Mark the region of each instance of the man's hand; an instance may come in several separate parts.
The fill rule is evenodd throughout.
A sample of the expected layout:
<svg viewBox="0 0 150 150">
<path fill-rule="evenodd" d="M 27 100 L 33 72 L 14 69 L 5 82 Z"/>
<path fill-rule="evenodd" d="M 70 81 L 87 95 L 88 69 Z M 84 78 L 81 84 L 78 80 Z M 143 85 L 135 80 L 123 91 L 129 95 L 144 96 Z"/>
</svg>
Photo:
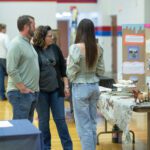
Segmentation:
<svg viewBox="0 0 150 150">
<path fill-rule="evenodd" d="M 27 93 L 25 94 L 29 93 L 33 93 L 35 92 L 25 86 L 23 83 L 17 83 L 16 86 L 19 90 L 21 93 Z"/>
</svg>

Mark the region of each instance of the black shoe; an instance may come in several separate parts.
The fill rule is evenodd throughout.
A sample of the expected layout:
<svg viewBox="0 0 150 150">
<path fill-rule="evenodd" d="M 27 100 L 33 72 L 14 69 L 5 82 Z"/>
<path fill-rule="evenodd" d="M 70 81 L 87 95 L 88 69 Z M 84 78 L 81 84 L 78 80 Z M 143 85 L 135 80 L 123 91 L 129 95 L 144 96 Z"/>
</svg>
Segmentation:
<svg viewBox="0 0 150 150">
<path fill-rule="evenodd" d="M 8 98 L 4 98 L 3 100 L 2 98 L 2 101 L 6 101 L 7 99 Z"/>
<path fill-rule="evenodd" d="M 4 98 L 0 98 L 1 101 L 6 101 L 7 99 L 5 96 Z"/>
</svg>

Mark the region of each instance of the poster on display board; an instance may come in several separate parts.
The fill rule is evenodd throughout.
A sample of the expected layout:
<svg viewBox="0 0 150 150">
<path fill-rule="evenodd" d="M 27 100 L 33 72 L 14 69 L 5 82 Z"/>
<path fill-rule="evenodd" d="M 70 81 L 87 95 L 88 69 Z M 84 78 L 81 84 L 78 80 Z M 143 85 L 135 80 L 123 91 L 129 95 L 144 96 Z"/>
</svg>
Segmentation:
<svg viewBox="0 0 150 150">
<path fill-rule="evenodd" d="M 131 45 L 142 44 L 143 45 L 145 40 L 144 39 L 144 34 L 127 34 L 123 36 L 124 45 Z"/>
<path fill-rule="evenodd" d="M 128 60 L 139 60 L 139 58 L 140 56 L 139 57 L 140 53 L 139 50 L 140 52 L 140 48 L 137 46 L 129 46 L 127 47 L 128 51 Z"/>
<path fill-rule="evenodd" d="M 144 66 L 144 62 L 123 62 L 123 74 L 144 74 L 145 72 Z"/>
</svg>

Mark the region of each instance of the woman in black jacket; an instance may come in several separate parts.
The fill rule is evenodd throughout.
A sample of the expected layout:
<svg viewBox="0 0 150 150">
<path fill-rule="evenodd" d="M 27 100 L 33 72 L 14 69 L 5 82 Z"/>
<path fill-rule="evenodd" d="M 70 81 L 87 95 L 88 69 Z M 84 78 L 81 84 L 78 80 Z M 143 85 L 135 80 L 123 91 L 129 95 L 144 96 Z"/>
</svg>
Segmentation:
<svg viewBox="0 0 150 150">
<path fill-rule="evenodd" d="M 44 150 L 50 150 L 51 148 L 51 137 L 49 124 L 50 118 L 50 108 L 58 131 L 58 133 L 64 150 L 72 150 L 72 142 L 70 137 L 65 119 L 64 106 L 64 96 L 69 96 L 70 93 L 68 80 L 66 76 L 66 64 L 64 58 L 60 49 L 56 44 L 53 44 L 53 37 L 51 29 L 49 26 L 40 26 L 36 29 L 33 40 L 35 50 L 37 51 L 39 57 L 40 75 L 40 81 L 39 83 L 40 87 L 40 91 L 39 100 L 37 106 L 37 111 L 39 119 L 39 128 L 42 132 L 44 143 Z"/>
</svg>

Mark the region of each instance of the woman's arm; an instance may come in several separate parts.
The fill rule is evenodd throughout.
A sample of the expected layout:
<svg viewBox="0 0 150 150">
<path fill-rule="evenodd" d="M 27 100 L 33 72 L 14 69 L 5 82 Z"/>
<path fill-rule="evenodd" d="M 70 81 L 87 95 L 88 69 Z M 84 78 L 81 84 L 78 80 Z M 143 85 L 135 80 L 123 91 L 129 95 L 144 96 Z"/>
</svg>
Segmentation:
<svg viewBox="0 0 150 150">
<path fill-rule="evenodd" d="M 62 52 L 58 46 L 58 50 L 57 48 L 58 52 L 59 58 L 59 67 L 60 71 L 59 69 L 60 73 L 60 74 L 64 83 L 64 93 L 66 97 L 69 97 L 70 95 L 69 81 L 66 74 L 66 61 L 63 56 Z"/>
<path fill-rule="evenodd" d="M 64 85 L 64 89 L 65 97 L 69 97 L 70 95 L 70 91 L 69 82 L 67 77 L 63 77 Z"/>
<path fill-rule="evenodd" d="M 104 62 L 103 57 L 103 49 L 101 48 L 97 49 L 99 50 L 99 56 L 97 65 L 96 70 L 96 74 L 98 77 L 103 75 L 105 70 Z"/>
<path fill-rule="evenodd" d="M 80 70 L 79 62 L 80 60 L 80 52 L 78 48 L 79 47 L 77 47 L 74 45 L 72 45 L 69 49 L 69 54 L 67 60 L 67 75 L 69 79 L 71 82 L 75 80 L 76 76 L 76 75 Z"/>
</svg>

